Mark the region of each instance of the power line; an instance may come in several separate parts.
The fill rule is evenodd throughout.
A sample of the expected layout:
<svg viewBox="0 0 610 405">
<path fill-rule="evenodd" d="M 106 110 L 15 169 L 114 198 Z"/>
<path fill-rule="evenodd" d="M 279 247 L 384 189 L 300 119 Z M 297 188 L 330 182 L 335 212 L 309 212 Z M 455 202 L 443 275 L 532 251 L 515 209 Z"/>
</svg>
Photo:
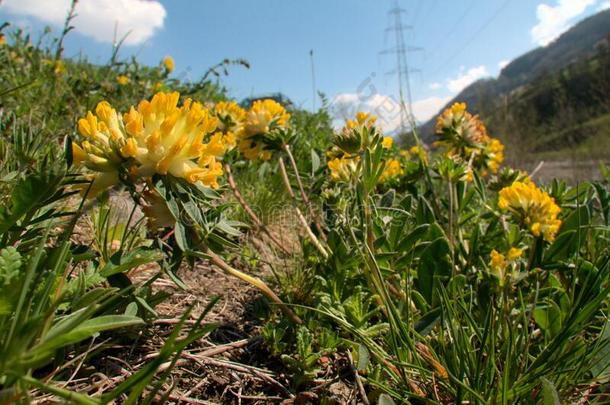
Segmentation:
<svg viewBox="0 0 610 405">
<path fill-rule="evenodd" d="M 435 8 L 437 4 L 438 0 L 432 0 L 432 1 L 428 3 L 432 5 L 431 6 L 428 10 L 424 15 L 422 18 L 422 20 L 426 20 L 426 19 Z"/>
<path fill-rule="evenodd" d="M 418 0 L 417 6 L 416 6 L 414 15 L 412 20 L 410 24 L 412 25 L 417 21 L 417 17 L 418 17 L 422 9 L 423 4 L 423 0 Z"/>
<path fill-rule="evenodd" d="M 463 46 L 459 48 L 444 61 L 438 68 L 434 70 L 433 75 L 435 75 L 448 64 L 476 39 L 500 14 L 507 5 L 509 4 L 510 0 L 505 0 L 496 10 L 484 23 L 466 42 Z"/>
<path fill-rule="evenodd" d="M 476 5 L 476 0 L 471 0 L 470 4 L 468 5 L 464 11 L 452 26 L 442 38 L 449 38 L 454 33 L 470 12 L 474 7 L 475 3 Z M 438 49 L 438 45 L 440 45 L 441 41 L 439 41 L 439 43 L 432 49 Z"/>
</svg>

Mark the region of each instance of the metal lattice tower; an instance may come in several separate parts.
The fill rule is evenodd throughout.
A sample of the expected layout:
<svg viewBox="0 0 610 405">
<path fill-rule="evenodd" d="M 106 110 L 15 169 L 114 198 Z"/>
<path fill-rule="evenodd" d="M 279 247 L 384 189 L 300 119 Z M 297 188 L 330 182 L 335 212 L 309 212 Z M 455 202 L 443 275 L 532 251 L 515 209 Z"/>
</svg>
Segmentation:
<svg viewBox="0 0 610 405">
<path fill-rule="evenodd" d="M 400 115 L 400 129 L 401 133 L 405 133 L 408 127 L 413 127 L 415 124 L 415 119 L 412 108 L 412 98 L 410 80 L 410 74 L 417 70 L 409 68 L 408 52 L 421 51 L 423 48 L 407 46 L 404 37 L 404 32 L 413 28 L 412 26 L 403 24 L 402 19 L 402 15 L 406 13 L 406 10 L 399 7 L 398 0 L 396 0 L 393 8 L 389 10 L 388 14 L 393 20 L 394 25 L 387 28 L 386 31 L 393 31 L 395 38 L 395 47 L 380 52 L 380 54 L 396 54 L 396 69 L 390 73 L 396 73 L 398 80 Z"/>
</svg>

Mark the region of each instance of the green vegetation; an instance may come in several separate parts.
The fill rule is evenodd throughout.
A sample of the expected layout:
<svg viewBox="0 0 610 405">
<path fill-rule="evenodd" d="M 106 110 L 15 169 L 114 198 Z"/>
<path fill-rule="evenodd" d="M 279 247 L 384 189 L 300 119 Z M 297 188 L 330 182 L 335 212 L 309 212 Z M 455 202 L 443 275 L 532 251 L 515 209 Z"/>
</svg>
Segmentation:
<svg viewBox="0 0 610 405">
<path fill-rule="evenodd" d="M 173 67 L 167 60 L 152 68 L 115 57 L 104 66 L 61 58 L 61 40 L 44 39 L 34 46 L 26 34 L 14 30 L 0 49 L 0 293 L 0 404 L 57 401 L 83 404 L 192 402 L 196 400 L 333 403 L 332 385 L 341 384 L 353 401 L 365 403 L 605 403 L 610 392 L 610 171 L 602 166 L 602 181 L 568 186 L 559 179 L 544 187 L 534 184 L 526 173 L 501 166 L 504 148 L 462 104 L 444 111 L 437 133 L 442 141 L 441 153 L 429 154 L 416 135 L 412 134 L 413 149 L 401 150 L 379 132 L 373 117 L 361 112 L 336 134 L 325 106 L 315 113 L 289 109 L 269 100 L 254 103 L 247 111 L 229 101 L 221 85 L 207 74 L 197 83 L 183 83 L 168 77 Z M 195 389 L 215 372 L 203 367 L 188 369 L 188 362 L 210 364 L 213 354 L 252 343 L 251 339 L 215 346 L 211 353 L 198 346 L 222 325 L 206 321 L 218 299 L 182 304 L 179 318 L 163 319 L 161 308 L 172 301 L 172 293 L 186 288 L 184 276 L 204 266 L 222 271 L 241 288 L 259 292 L 265 302 L 252 304 L 262 325 L 247 329 L 262 341 L 265 363 L 253 358 L 221 363 L 268 385 L 229 397 Z M 153 341 L 159 346 L 127 371 L 106 368 L 104 385 L 96 383 L 94 371 L 121 346 L 127 358 Z M 558 81 L 534 97 L 557 98 L 573 81 Z M 281 383 L 260 368 L 264 365 L 280 371 Z M 172 325 L 163 333 L 154 333 L 160 320 Z M 189 388 L 173 396 L 183 376 Z M 606 121 L 589 121 L 580 116 L 584 126 L 600 126 Z M 176 369 L 187 370 L 175 379 Z"/>
</svg>

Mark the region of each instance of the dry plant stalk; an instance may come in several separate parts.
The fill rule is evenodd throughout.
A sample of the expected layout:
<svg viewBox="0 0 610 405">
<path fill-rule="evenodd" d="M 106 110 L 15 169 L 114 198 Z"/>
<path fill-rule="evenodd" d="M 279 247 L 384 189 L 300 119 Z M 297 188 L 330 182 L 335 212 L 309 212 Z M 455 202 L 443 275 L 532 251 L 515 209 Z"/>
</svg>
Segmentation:
<svg viewBox="0 0 610 405">
<path fill-rule="evenodd" d="M 283 144 L 282 147 L 286 153 L 289 159 L 292 168 L 295 174 L 301 197 L 305 203 L 312 218 L 318 232 L 321 238 L 326 242 L 326 236 L 320 223 L 319 217 L 313 208 L 310 200 L 306 194 L 302 183 L 296 162 L 291 152 L 290 148 L 288 144 Z"/>
<path fill-rule="evenodd" d="M 205 255 L 209 256 L 211 262 L 225 272 L 242 280 L 256 287 L 267 297 L 272 301 L 277 304 L 284 313 L 287 316 L 294 322 L 298 324 L 302 324 L 302 320 L 271 290 L 265 282 L 258 278 L 251 276 L 232 267 L 228 264 L 220 257 L 206 247 L 204 250 Z"/>
<path fill-rule="evenodd" d="M 286 189 L 295 204 L 294 205 L 295 211 L 300 221 L 303 228 L 315 246 L 325 259 L 329 256 L 327 251 L 324 248 L 316 236 L 312 231 L 309 226 L 306 220 L 298 206 L 296 204 L 296 198 L 290 184 L 283 159 L 280 156 L 279 161 L 279 165 L 282 175 Z"/>
<path fill-rule="evenodd" d="M 245 200 L 241 194 L 238 188 L 233 176 L 229 165 L 225 164 L 224 168 L 226 173 L 229 186 L 234 195 L 236 199 L 251 219 L 256 227 L 260 230 L 264 232 L 279 249 L 286 254 L 290 254 L 290 251 L 281 242 L 258 217 L 249 205 Z"/>
</svg>

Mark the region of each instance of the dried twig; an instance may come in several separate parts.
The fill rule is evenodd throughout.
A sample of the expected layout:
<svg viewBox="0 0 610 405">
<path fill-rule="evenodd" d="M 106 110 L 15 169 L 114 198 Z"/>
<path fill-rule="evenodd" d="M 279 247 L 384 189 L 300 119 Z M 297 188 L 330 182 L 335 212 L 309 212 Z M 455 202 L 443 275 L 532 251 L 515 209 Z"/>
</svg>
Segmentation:
<svg viewBox="0 0 610 405">
<path fill-rule="evenodd" d="M 540 161 L 538 165 L 535 168 L 530 174 L 530 178 L 532 178 L 540 171 L 543 166 L 545 162 L 544 161 Z"/>
<path fill-rule="evenodd" d="M 185 395 L 174 394 L 170 394 L 166 397 L 168 398 L 175 401 L 179 401 L 191 404 L 204 405 L 217 405 L 217 403 L 193 398 L 191 398 Z"/>
<path fill-rule="evenodd" d="M 73 28 L 70 24 L 75 17 L 75 11 L 78 0 L 72 0 L 69 11 L 65 20 L 63 29 L 58 41 L 55 58 L 56 61 L 59 61 L 61 58 L 63 50 L 63 42 L 65 38 L 69 31 Z"/>
<path fill-rule="evenodd" d="M 224 168 L 227 175 L 227 179 L 231 190 L 236 199 L 253 222 L 256 228 L 264 232 L 279 249 L 286 254 L 290 254 L 290 252 L 285 245 L 280 242 L 277 238 L 262 221 L 261 221 L 242 196 L 232 175 L 231 169 L 229 165 L 225 164 Z"/>
<path fill-rule="evenodd" d="M 302 324 L 302 320 L 287 306 L 283 302 L 263 281 L 258 278 L 249 275 L 231 267 L 222 259 L 208 248 L 207 247 L 203 250 L 205 255 L 209 256 L 211 262 L 225 272 L 249 283 L 259 289 L 262 293 L 279 306 L 286 316 L 287 316 L 294 322 L 298 324 Z"/>
<path fill-rule="evenodd" d="M 321 225 L 317 214 L 313 208 L 310 200 L 306 194 L 302 183 L 300 177 L 297 165 L 288 144 L 283 144 L 282 147 L 286 153 L 288 157 L 295 175 L 302 199 L 306 205 L 321 238 L 326 242 L 326 236 L 323 229 Z"/>
<path fill-rule="evenodd" d="M 313 232 L 310 228 L 305 218 L 296 203 L 294 205 L 295 211 L 301 223 L 303 228 L 311 240 L 314 245 L 323 256 L 324 258 L 328 258 L 329 255 Z M 293 201 L 297 200 L 296 199 L 293 191 L 292 191 L 284 163 L 282 158 L 279 158 L 279 165 L 282 176 L 284 181 L 285 187 Z"/>
</svg>

